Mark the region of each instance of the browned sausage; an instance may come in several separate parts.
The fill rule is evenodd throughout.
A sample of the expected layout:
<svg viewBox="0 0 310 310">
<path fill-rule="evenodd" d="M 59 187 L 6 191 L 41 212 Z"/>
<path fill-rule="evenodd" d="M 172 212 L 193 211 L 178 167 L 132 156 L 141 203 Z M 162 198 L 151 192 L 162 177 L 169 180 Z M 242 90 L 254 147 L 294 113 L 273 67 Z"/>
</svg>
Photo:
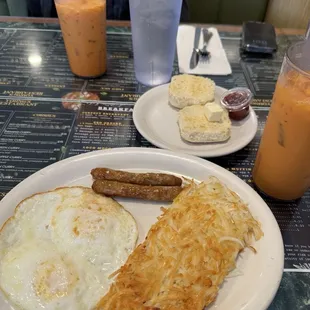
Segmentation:
<svg viewBox="0 0 310 310">
<path fill-rule="evenodd" d="M 115 170 L 107 168 L 96 168 L 92 169 L 91 173 L 94 179 L 117 181 L 125 183 L 137 184 L 141 185 L 170 186 L 182 186 L 182 179 L 173 175 L 166 174 L 160 173 L 134 173 L 123 171 Z"/>
<path fill-rule="evenodd" d="M 103 194 L 107 196 L 113 196 L 133 198 L 137 198 L 146 200 L 161 201 L 173 201 L 182 190 L 182 188 L 178 186 L 148 186 L 133 184 L 117 182 L 118 181 L 96 180 L 92 184 L 92 189 L 97 193 Z"/>
</svg>

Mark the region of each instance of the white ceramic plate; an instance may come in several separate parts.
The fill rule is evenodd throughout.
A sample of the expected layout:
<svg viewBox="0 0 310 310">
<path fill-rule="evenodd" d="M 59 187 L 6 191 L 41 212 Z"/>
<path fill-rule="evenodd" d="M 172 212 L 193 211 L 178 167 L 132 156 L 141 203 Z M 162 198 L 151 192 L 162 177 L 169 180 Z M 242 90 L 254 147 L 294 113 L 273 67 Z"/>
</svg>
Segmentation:
<svg viewBox="0 0 310 310">
<path fill-rule="evenodd" d="M 134 123 L 137 129 L 143 137 L 156 146 L 162 148 L 207 158 L 221 156 L 233 153 L 241 149 L 251 142 L 256 133 L 258 124 L 256 114 L 251 107 L 249 117 L 241 121 L 232 121 L 231 136 L 228 141 L 219 143 L 211 143 L 197 144 L 184 141 L 180 136 L 179 129 L 177 122 L 178 118 L 178 109 L 173 108 L 168 102 L 168 90 L 169 84 L 165 84 L 152 89 L 147 92 L 139 98 L 134 107 L 133 116 Z M 221 95 L 227 90 L 223 88 L 216 86 L 215 97 L 215 101 L 219 103 Z"/>
<path fill-rule="evenodd" d="M 228 310 L 261 310 L 266 309 L 272 300 L 278 288 L 281 279 L 284 261 L 284 253 L 282 237 L 277 223 L 271 211 L 258 194 L 239 178 L 221 167 L 202 159 L 190 156 L 157 149 L 131 148 L 122 148 L 88 153 L 64 160 L 45 168 L 29 177 L 18 185 L 10 192 L 4 198 L 0 203 L 0 221 L 2 225 L 8 217 L 12 215 L 15 207 L 21 200 L 35 193 L 53 189 L 60 186 L 69 185 L 79 185 L 90 186 L 92 181 L 89 173 L 93 168 L 102 166 L 133 171 L 158 171 L 171 173 L 188 177 L 198 180 L 204 180 L 210 175 L 216 176 L 238 194 L 245 201 L 249 203 L 249 207 L 252 213 L 261 223 L 265 235 L 259 242 L 255 243 L 257 254 L 247 250 L 240 255 L 237 261 L 237 267 L 240 275 L 228 278 L 220 289 L 217 301 L 207 309 Z M 165 204 L 125 199 L 118 199 L 123 206 L 132 213 L 138 223 L 139 235 L 139 242 L 143 241 L 151 225 L 156 222 L 156 218 L 161 212 L 159 207 Z M 0 295 L 0 310 L 9 310 L 10 308 Z"/>
</svg>

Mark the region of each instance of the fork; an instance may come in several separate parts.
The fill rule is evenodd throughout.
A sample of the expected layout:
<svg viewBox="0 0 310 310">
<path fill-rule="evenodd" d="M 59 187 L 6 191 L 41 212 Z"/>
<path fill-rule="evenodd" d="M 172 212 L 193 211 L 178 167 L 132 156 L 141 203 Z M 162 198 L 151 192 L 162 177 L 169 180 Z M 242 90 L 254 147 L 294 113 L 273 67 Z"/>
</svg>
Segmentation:
<svg viewBox="0 0 310 310">
<path fill-rule="evenodd" d="M 202 29 L 203 37 L 203 45 L 202 49 L 199 49 L 199 53 L 201 57 L 201 61 L 204 63 L 210 60 L 211 55 L 209 51 L 207 50 L 207 46 L 209 42 L 213 35 L 214 34 L 207 29 L 208 28 L 204 28 Z"/>
</svg>

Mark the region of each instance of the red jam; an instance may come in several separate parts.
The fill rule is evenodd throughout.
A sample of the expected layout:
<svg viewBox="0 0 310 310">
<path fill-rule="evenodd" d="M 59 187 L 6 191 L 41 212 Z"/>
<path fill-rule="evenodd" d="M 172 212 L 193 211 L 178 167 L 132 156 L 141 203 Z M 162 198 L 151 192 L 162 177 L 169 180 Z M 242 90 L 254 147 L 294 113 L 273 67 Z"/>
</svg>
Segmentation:
<svg viewBox="0 0 310 310">
<path fill-rule="evenodd" d="M 248 107 L 243 110 L 238 111 L 234 112 L 229 112 L 229 117 L 234 120 L 238 121 L 244 119 L 249 113 L 249 107 Z"/>
<path fill-rule="evenodd" d="M 247 94 L 241 91 L 237 91 L 232 93 L 231 93 L 225 96 L 223 100 L 228 104 L 232 106 L 234 106 L 238 105 L 247 98 Z"/>
<path fill-rule="evenodd" d="M 249 107 L 253 96 L 250 90 L 246 88 L 233 88 L 225 93 L 222 97 L 221 102 L 223 106 L 227 109 L 229 113 L 229 117 L 233 120 L 239 121 L 245 118 L 246 118 L 249 113 Z"/>
</svg>

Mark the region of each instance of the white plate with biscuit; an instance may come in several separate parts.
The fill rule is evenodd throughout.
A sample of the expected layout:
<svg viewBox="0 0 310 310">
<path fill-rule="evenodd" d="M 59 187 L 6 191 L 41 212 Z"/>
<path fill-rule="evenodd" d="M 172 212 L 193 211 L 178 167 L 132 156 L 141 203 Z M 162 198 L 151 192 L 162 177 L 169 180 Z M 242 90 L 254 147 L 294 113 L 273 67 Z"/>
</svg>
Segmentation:
<svg viewBox="0 0 310 310">
<path fill-rule="evenodd" d="M 169 84 L 165 84 L 152 89 L 147 92 L 139 98 L 134 107 L 133 116 L 134 123 L 137 129 L 143 137 L 156 146 L 162 148 L 207 158 L 223 156 L 233 153 L 243 148 L 252 141 L 257 131 L 258 124 L 256 115 L 253 109 L 249 107 L 249 115 L 244 119 L 240 121 L 231 121 L 230 136 L 226 141 L 219 142 L 199 143 L 194 143 L 187 141 L 181 137 L 180 130 L 183 136 L 187 135 L 185 126 L 179 127 L 181 118 L 179 116 L 181 111 L 183 118 L 185 113 L 189 107 L 182 103 L 179 109 L 171 105 L 171 96 L 169 96 Z M 197 98 L 194 113 L 198 123 L 203 117 L 202 114 L 203 106 L 198 104 L 200 99 L 202 103 L 205 98 Z M 227 90 L 226 89 L 215 85 L 214 94 L 214 102 L 219 105 L 222 94 Z M 217 131 L 217 137 L 222 137 L 226 135 L 224 128 Z M 205 133 L 194 133 L 198 139 L 204 137 Z M 189 132 L 188 136 L 193 136 L 193 132 Z M 197 129 L 198 125 L 192 124 Z M 191 104 L 190 108 L 194 107 Z"/>
</svg>

